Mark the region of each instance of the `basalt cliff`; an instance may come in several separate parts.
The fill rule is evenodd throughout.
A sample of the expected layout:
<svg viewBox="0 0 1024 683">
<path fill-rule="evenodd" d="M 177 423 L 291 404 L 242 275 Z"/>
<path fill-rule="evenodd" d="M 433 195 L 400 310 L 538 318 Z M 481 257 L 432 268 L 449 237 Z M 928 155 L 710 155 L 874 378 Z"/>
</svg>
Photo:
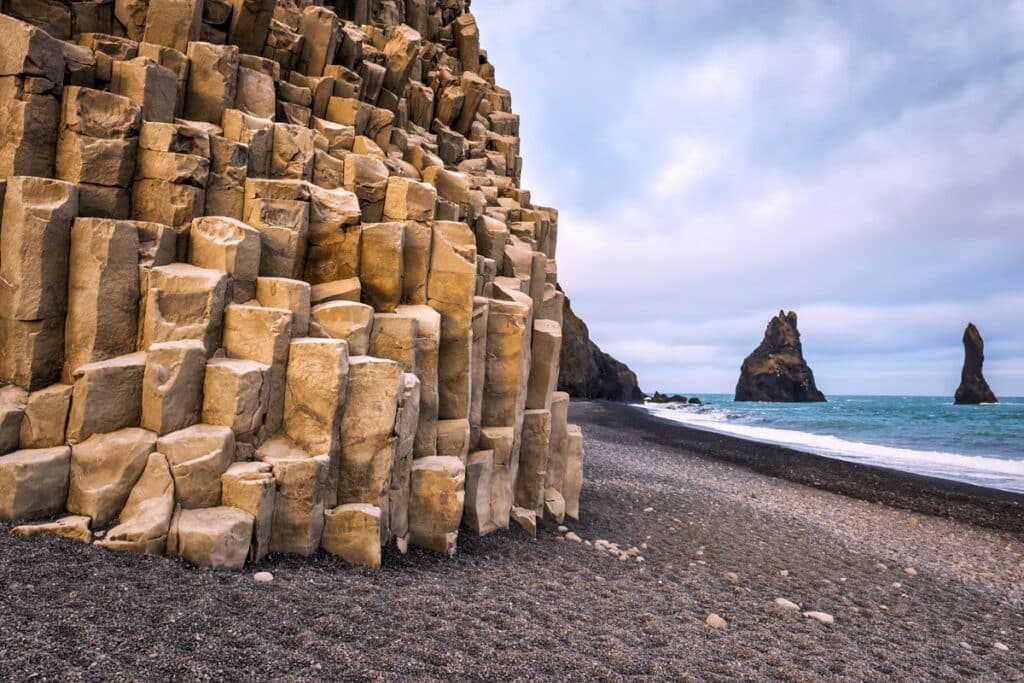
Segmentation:
<svg viewBox="0 0 1024 683">
<path fill-rule="evenodd" d="M 601 350 L 591 338 L 587 324 L 574 313 L 569 299 L 565 297 L 563 320 L 563 338 L 558 386 L 560 391 L 568 393 L 571 397 L 633 403 L 642 403 L 645 397 L 639 386 L 636 374 L 627 366 Z"/>
<path fill-rule="evenodd" d="M 534 534 L 538 517 L 578 517 L 584 439 L 567 421 L 568 394 L 557 392 L 564 300 L 557 288 L 558 211 L 535 204 L 521 184 L 519 124 L 510 92 L 498 85 L 467 0 L 51 0 L 2 3 L 0 61 L 0 522 L 25 522 L 14 533 L 60 535 L 119 551 L 177 556 L 200 565 L 239 567 L 273 553 L 308 555 L 322 549 L 352 562 L 376 566 L 387 543 L 453 554 L 460 534 L 489 534 L 516 523 Z"/>
<path fill-rule="evenodd" d="M 743 362 L 735 396 L 735 401 L 796 402 L 821 402 L 826 400 L 824 395 L 817 389 L 812 371 L 804 360 L 796 312 L 781 312 L 769 322 L 762 342 Z"/>
<path fill-rule="evenodd" d="M 959 405 L 974 405 L 986 403 L 996 403 L 997 399 L 983 376 L 984 350 L 984 343 L 979 331 L 973 323 L 969 323 L 963 335 L 963 342 L 965 354 L 961 383 L 955 394 L 955 403 Z"/>
</svg>

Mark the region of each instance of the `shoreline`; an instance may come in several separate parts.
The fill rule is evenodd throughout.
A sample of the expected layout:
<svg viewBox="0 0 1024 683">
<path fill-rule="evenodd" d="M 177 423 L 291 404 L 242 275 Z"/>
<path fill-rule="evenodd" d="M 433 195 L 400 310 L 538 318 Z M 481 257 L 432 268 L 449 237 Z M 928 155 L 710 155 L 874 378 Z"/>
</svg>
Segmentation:
<svg viewBox="0 0 1024 683">
<path fill-rule="evenodd" d="M 569 417 L 583 428 L 587 451 L 580 521 L 566 520 L 567 532 L 544 520 L 534 540 L 516 528 L 479 538 L 462 532 L 454 559 L 412 548 L 403 556 L 389 545 L 379 571 L 352 566 L 322 551 L 308 558 L 274 554 L 241 572 L 198 569 L 171 558 L 115 553 L 68 540 L 15 537 L 0 523 L 0 633 L 6 648 L 0 667 L 2 680 L 23 680 L 31 672 L 46 680 L 295 680 L 743 680 L 1019 680 L 1024 666 L 1024 535 L 870 503 L 761 473 L 742 463 L 760 449 L 745 441 L 690 434 L 682 426 L 658 424 L 633 407 L 598 403 L 572 403 Z M 870 483 L 841 463 L 825 462 L 830 473 Z M 601 541 L 639 552 L 626 560 L 601 550 Z M 707 625 L 710 613 L 728 622 L 723 630 Z M 254 582 L 255 571 L 271 571 L 272 583 Z M 821 612 L 835 619 L 825 624 L 803 613 Z M 783 454 L 797 471 L 796 455 Z"/>
<path fill-rule="evenodd" d="M 573 404 L 588 407 L 572 418 L 580 422 L 638 430 L 655 443 L 674 448 L 685 454 L 739 465 L 758 473 L 849 497 L 925 514 L 949 518 L 984 527 L 1024 534 L 1024 495 L 954 480 L 928 476 L 880 466 L 858 463 L 690 426 L 651 414 L 639 406 L 606 402 L 581 402 Z"/>
</svg>

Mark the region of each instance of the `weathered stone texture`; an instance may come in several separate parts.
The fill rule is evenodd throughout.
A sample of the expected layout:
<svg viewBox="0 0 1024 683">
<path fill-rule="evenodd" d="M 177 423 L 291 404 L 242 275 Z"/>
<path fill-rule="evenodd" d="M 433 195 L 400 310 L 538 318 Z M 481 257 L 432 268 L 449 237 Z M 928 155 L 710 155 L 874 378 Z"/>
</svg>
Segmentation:
<svg viewBox="0 0 1024 683">
<path fill-rule="evenodd" d="M 539 516 L 577 516 L 582 482 L 582 435 L 566 422 L 568 398 L 554 391 L 563 363 L 563 296 L 557 286 L 558 211 L 535 205 L 521 186 L 519 120 L 486 55 L 468 0 L 285 2 L 278 0 L 7 0 L 0 7 L 0 224 L 0 520 L 66 518 L 17 528 L 16 533 L 77 539 L 114 550 L 181 557 L 202 566 L 239 568 L 272 552 L 308 555 L 323 549 L 353 563 L 379 567 L 388 543 L 453 554 L 461 533 L 492 534 L 515 521 L 535 533 Z"/>
</svg>

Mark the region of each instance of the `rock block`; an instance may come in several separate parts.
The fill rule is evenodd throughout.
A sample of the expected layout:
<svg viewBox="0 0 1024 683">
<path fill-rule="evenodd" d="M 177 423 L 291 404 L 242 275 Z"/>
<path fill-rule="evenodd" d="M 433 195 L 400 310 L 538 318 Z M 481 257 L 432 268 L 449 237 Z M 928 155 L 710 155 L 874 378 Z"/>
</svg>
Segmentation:
<svg viewBox="0 0 1024 683">
<path fill-rule="evenodd" d="M 465 494 L 465 466 L 460 458 L 434 456 L 415 460 L 412 467 L 409 515 L 410 542 L 419 547 L 450 556 L 455 554 L 459 527 L 463 514 Z"/>
<path fill-rule="evenodd" d="M 257 563 L 269 553 L 277 492 L 277 485 L 270 465 L 263 462 L 239 462 L 231 465 L 221 478 L 222 486 L 222 501 L 223 505 L 241 509 L 252 515 L 254 519 L 253 537 L 248 558 Z"/>
<path fill-rule="evenodd" d="M 345 158 L 344 179 L 344 188 L 358 197 L 362 212 L 362 223 L 376 223 L 382 221 L 388 182 L 388 170 L 382 161 L 368 156 L 352 154 Z"/>
<path fill-rule="evenodd" d="M 438 369 L 441 327 L 441 315 L 431 307 L 423 305 L 404 305 L 397 308 L 398 315 L 415 320 L 417 329 L 415 353 L 415 372 L 421 383 L 419 422 L 416 435 L 414 453 L 417 458 L 437 455 L 438 389 Z"/>
<path fill-rule="evenodd" d="M 389 536 L 406 542 L 408 534 L 408 509 L 411 469 L 419 418 L 421 382 L 414 374 L 403 373 L 395 429 L 398 434 L 389 489 L 387 493 L 388 504 L 387 517 Z"/>
<path fill-rule="evenodd" d="M 305 256 L 308 240 L 308 224 L 309 204 L 305 201 L 265 198 L 250 198 L 246 196 L 244 212 L 245 222 L 260 232 L 262 245 L 260 268 L 260 276 L 301 279 L 305 268 Z"/>
<path fill-rule="evenodd" d="M 427 296 L 429 305 L 441 314 L 441 341 L 439 355 L 439 416 L 443 419 L 463 419 L 469 414 L 471 374 L 471 332 L 476 273 L 476 258 L 475 237 L 465 224 L 438 220 L 434 225 L 433 243 Z"/>
<path fill-rule="evenodd" d="M 536 320 L 533 326 L 530 372 L 526 405 L 527 409 L 550 409 L 553 394 L 557 387 L 562 339 L 561 323 L 549 320 Z"/>
<path fill-rule="evenodd" d="M 175 507 L 174 484 L 166 458 L 158 453 L 151 453 L 141 476 L 133 488 L 119 516 L 119 524 L 110 530 L 96 545 L 109 550 L 134 552 L 138 554 L 163 555 L 166 550 L 168 533 Z"/>
<path fill-rule="evenodd" d="M 338 556 L 347 562 L 377 568 L 381 566 L 381 509 L 370 504 L 347 504 L 326 511 L 321 547 L 328 552 Z"/>
<path fill-rule="evenodd" d="M 0 456 L 0 521 L 8 522 L 12 521 L 42 519 L 55 515 L 63 509 L 68 496 L 70 460 L 70 449 L 66 447 L 23 450 Z"/>
<path fill-rule="evenodd" d="M 397 364 L 391 361 L 365 356 L 350 356 L 349 361 L 349 376 L 346 401 L 342 421 L 340 467 L 337 482 L 337 499 L 340 504 L 359 503 L 378 505 L 390 482 L 396 440 L 393 436 L 397 410 L 401 371 Z"/>
<path fill-rule="evenodd" d="M 199 509 L 182 509 L 175 514 L 169 532 L 167 542 L 167 554 L 184 559 L 194 565 L 222 569 L 242 569 L 249 554 L 253 535 L 254 519 L 253 515 L 237 508 L 224 506 Z"/>
<path fill-rule="evenodd" d="M 283 436 L 273 438 L 258 449 L 257 456 L 259 460 L 272 466 L 277 485 L 277 492 L 270 548 L 271 552 L 310 555 L 319 548 L 324 524 L 325 498 L 330 467 L 330 458 L 326 454 L 311 457 Z"/>
<path fill-rule="evenodd" d="M 135 350 L 139 312 L 140 289 L 138 264 L 139 250 L 139 230 L 131 222 L 91 218 L 77 218 L 72 226 L 68 278 L 68 303 L 65 327 L 64 380 L 70 382 L 78 368 L 84 364 L 130 354 Z"/>
<path fill-rule="evenodd" d="M 0 381 L 12 383 L 28 391 L 35 391 L 60 381 L 64 355 L 64 316 L 56 316 L 36 321 L 13 320 L 0 315 Z"/>
<path fill-rule="evenodd" d="M 148 288 L 145 298 L 141 337 L 141 349 L 148 349 L 152 344 L 169 341 L 197 340 L 203 342 L 207 355 L 212 355 L 220 345 L 224 323 L 227 288 L 227 276 L 221 272 L 180 263 L 152 268 L 149 275 Z"/>
<path fill-rule="evenodd" d="M 198 424 L 160 437 L 156 443 L 156 450 L 166 456 L 175 484 L 175 500 L 183 509 L 193 509 L 215 507 L 221 504 L 221 477 L 235 459 L 235 440 L 232 431 L 227 427 L 212 425 Z"/>
<path fill-rule="evenodd" d="M 140 352 L 79 366 L 73 376 L 74 385 L 66 435 L 67 443 L 74 444 L 84 441 L 94 434 L 103 434 L 140 425 L 142 389 L 146 354 Z"/>
<path fill-rule="evenodd" d="M 256 282 L 256 299 L 262 307 L 285 309 L 292 312 L 292 337 L 304 337 L 308 335 L 310 315 L 310 304 L 311 288 L 308 282 L 285 278 L 260 277 Z"/>
<path fill-rule="evenodd" d="M 292 179 L 309 180 L 312 176 L 315 155 L 314 132 L 306 125 L 300 125 L 284 123 L 275 123 L 273 130 L 273 141 L 270 170 L 271 177 Z"/>
<path fill-rule="evenodd" d="M 129 98 L 109 92 L 93 89 L 75 86 L 64 89 L 61 122 L 62 128 L 82 136 L 106 139 L 125 139 L 134 138 L 139 135 L 142 119 L 142 110 L 140 105 Z"/>
<path fill-rule="evenodd" d="M 58 178 L 73 183 L 88 183 L 94 185 L 127 188 L 131 183 L 135 172 L 136 160 L 137 138 L 118 138 L 108 139 L 81 135 L 66 129 L 59 132 L 56 155 L 56 173 Z"/>
<path fill-rule="evenodd" d="M 73 386 L 65 384 L 56 384 L 29 394 L 20 425 L 20 447 L 24 449 L 33 449 L 59 447 L 65 443 L 66 426 L 72 397 Z M 4 426 L 7 421 L 4 410 L 0 407 L 0 435 L 7 433 Z M 2 404 L 4 389 L 0 389 L 0 404 Z M 0 445 L 0 454 L 5 451 L 4 445 Z M 0 436 L 0 444 L 5 437 Z"/>
<path fill-rule="evenodd" d="M 265 364 L 270 368 L 267 378 L 267 402 L 265 430 L 268 434 L 275 434 L 281 429 L 284 407 L 285 387 L 289 349 L 291 340 L 292 314 L 289 310 L 257 306 L 232 304 L 226 308 L 224 319 L 223 347 L 229 357 L 250 360 Z"/>
<path fill-rule="evenodd" d="M 104 434 L 97 434 L 71 447 L 70 485 L 67 503 L 67 511 L 91 517 L 94 527 L 103 527 L 117 517 L 148 462 L 150 453 L 154 452 L 157 436 L 151 432 L 136 428 L 132 428 Z"/>
<path fill-rule="evenodd" d="M 190 42 L 199 40 L 202 23 L 204 5 L 203 0 L 148 0 L 149 8 L 145 23 L 144 42 L 170 47 L 182 52 L 188 50 Z"/>
<path fill-rule="evenodd" d="M 574 519 L 579 519 L 579 500 L 583 482 L 584 441 L 582 432 L 578 426 L 570 425 L 567 431 L 567 449 L 565 478 L 561 491 L 565 501 L 566 514 Z"/>
<path fill-rule="evenodd" d="M 439 420 L 437 428 L 437 451 L 439 456 L 457 457 L 465 463 L 469 450 L 470 426 L 469 420 Z"/>
<path fill-rule="evenodd" d="M 237 77 L 239 65 L 239 47 L 232 45 L 217 45 L 205 42 L 190 42 L 187 46 L 187 54 L 190 61 L 190 72 L 186 89 L 186 98 L 184 114 L 186 119 L 219 124 L 226 110 L 233 107 L 236 99 Z"/>
<path fill-rule="evenodd" d="M 17 320 L 34 321 L 64 315 L 67 304 L 67 281 L 72 224 L 78 208 L 78 191 L 75 186 L 62 181 L 43 178 L 15 177 L 8 180 L 3 209 L 2 230 L 0 234 L 0 307 L 4 317 Z"/>
<path fill-rule="evenodd" d="M 0 55 L 0 76 L 19 75 L 41 77 L 56 85 L 62 85 L 65 66 L 63 54 L 59 40 L 52 37 L 46 30 L 7 15 L 0 15 L 0 30 L 5 37 Z"/>
<path fill-rule="evenodd" d="M 284 415 L 284 432 L 295 443 L 309 453 L 326 454 L 331 458 L 331 481 L 336 481 L 340 466 L 340 454 L 342 409 L 345 405 L 349 371 L 348 346 L 343 340 L 304 338 L 292 341 L 288 363 Z M 331 501 L 330 490 L 326 498 Z"/>
<path fill-rule="evenodd" d="M 195 219 L 192 223 L 189 244 L 189 263 L 197 267 L 226 272 L 237 282 L 249 283 L 253 288 L 259 275 L 261 259 L 261 235 L 259 231 L 238 220 L 230 218 L 209 216 Z"/>
<path fill-rule="evenodd" d="M 415 374 L 417 349 L 418 323 L 416 319 L 399 313 L 376 313 L 374 317 L 369 346 L 369 355 L 394 361 L 398 364 L 402 372 Z"/>
<path fill-rule="evenodd" d="M 334 301 L 314 306 L 310 312 L 309 334 L 312 336 L 347 341 L 350 355 L 364 355 L 368 353 L 375 316 L 373 308 L 365 304 L 346 301 Z"/>
<path fill-rule="evenodd" d="M 514 500 L 516 479 L 519 466 L 518 454 L 514 450 L 517 436 L 515 427 L 485 427 L 481 429 L 479 448 L 493 451 L 490 496 L 491 513 L 490 520 L 499 529 L 507 529 Z"/>
<path fill-rule="evenodd" d="M 530 311 L 527 306 L 510 301 L 490 300 L 487 336 L 488 343 L 485 376 L 485 383 L 488 388 L 482 404 L 482 424 L 489 427 L 514 426 L 518 424 L 522 395 L 525 390 L 522 380 L 524 372 L 524 355 L 529 346 L 526 328 Z"/>
<path fill-rule="evenodd" d="M 496 531 L 498 527 L 492 519 L 491 497 L 494 451 L 478 451 L 469 455 L 466 466 L 465 497 L 465 502 L 463 514 L 463 524 L 477 535 L 483 536 Z"/>
<path fill-rule="evenodd" d="M 91 521 L 87 516 L 74 515 L 61 518 L 55 521 L 46 523 L 17 526 L 11 529 L 11 533 L 18 536 L 31 537 L 49 535 L 68 540 L 73 540 L 88 543 L 92 543 L 92 534 L 90 528 Z"/>
<path fill-rule="evenodd" d="M 202 423 L 230 427 L 237 437 L 255 438 L 264 422 L 269 400 L 269 365 L 249 360 L 230 358 L 214 358 L 206 364 L 203 389 Z"/>
<path fill-rule="evenodd" d="M 183 429 L 199 422 L 201 417 L 206 359 L 205 347 L 197 339 L 177 342 L 167 342 L 151 345 L 147 353 L 142 388 L 141 426 L 162 436 Z"/>
<path fill-rule="evenodd" d="M 112 70 L 111 91 L 122 96 L 129 98 L 141 106 L 142 120 L 172 123 L 178 111 L 179 76 L 176 72 L 145 56 L 141 56 L 131 60 L 113 62 Z"/>
<path fill-rule="evenodd" d="M 19 448 L 21 432 L 29 396 L 28 392 L 16 386 L 1 386 L 0 391 L 0 455 L 14 451 Z"/>
</svg>

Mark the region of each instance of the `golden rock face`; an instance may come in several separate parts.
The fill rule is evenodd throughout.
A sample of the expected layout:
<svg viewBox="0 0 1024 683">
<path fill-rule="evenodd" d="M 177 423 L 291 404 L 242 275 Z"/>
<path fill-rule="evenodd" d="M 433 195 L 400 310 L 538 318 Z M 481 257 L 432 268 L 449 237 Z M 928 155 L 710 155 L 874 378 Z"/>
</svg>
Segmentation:
<svg viewBox="0 0 1024 683">
<path fill-rule="evenodd" d="M 536 206 L 520 185 L 519 120 L 483 51 L 475 18 L 462 0 L 330 3 L 338 9 L 262 0 L 203 3 L 196 0 L 129 0 L 115 3 L 15 3 L 0 15 L 0 201 L 0 520 L 46 522 L 17 528 L 22 535 L 50 534 L 90 542 L 111 550 L 178 556 L 200 565 L 237 568 L 275 552 L 309 555 L 321 547 L 351 562 L 378 567 L 384 543 L 454 554 L 459 533 L 490 534 L 515 522 L 534 532 L 538 515 L 578 515 L 583 441 L 566 421 L 567 398 L 557 393 L 562 311 L 556 276 L 557 210 Z"/>
</svg>

